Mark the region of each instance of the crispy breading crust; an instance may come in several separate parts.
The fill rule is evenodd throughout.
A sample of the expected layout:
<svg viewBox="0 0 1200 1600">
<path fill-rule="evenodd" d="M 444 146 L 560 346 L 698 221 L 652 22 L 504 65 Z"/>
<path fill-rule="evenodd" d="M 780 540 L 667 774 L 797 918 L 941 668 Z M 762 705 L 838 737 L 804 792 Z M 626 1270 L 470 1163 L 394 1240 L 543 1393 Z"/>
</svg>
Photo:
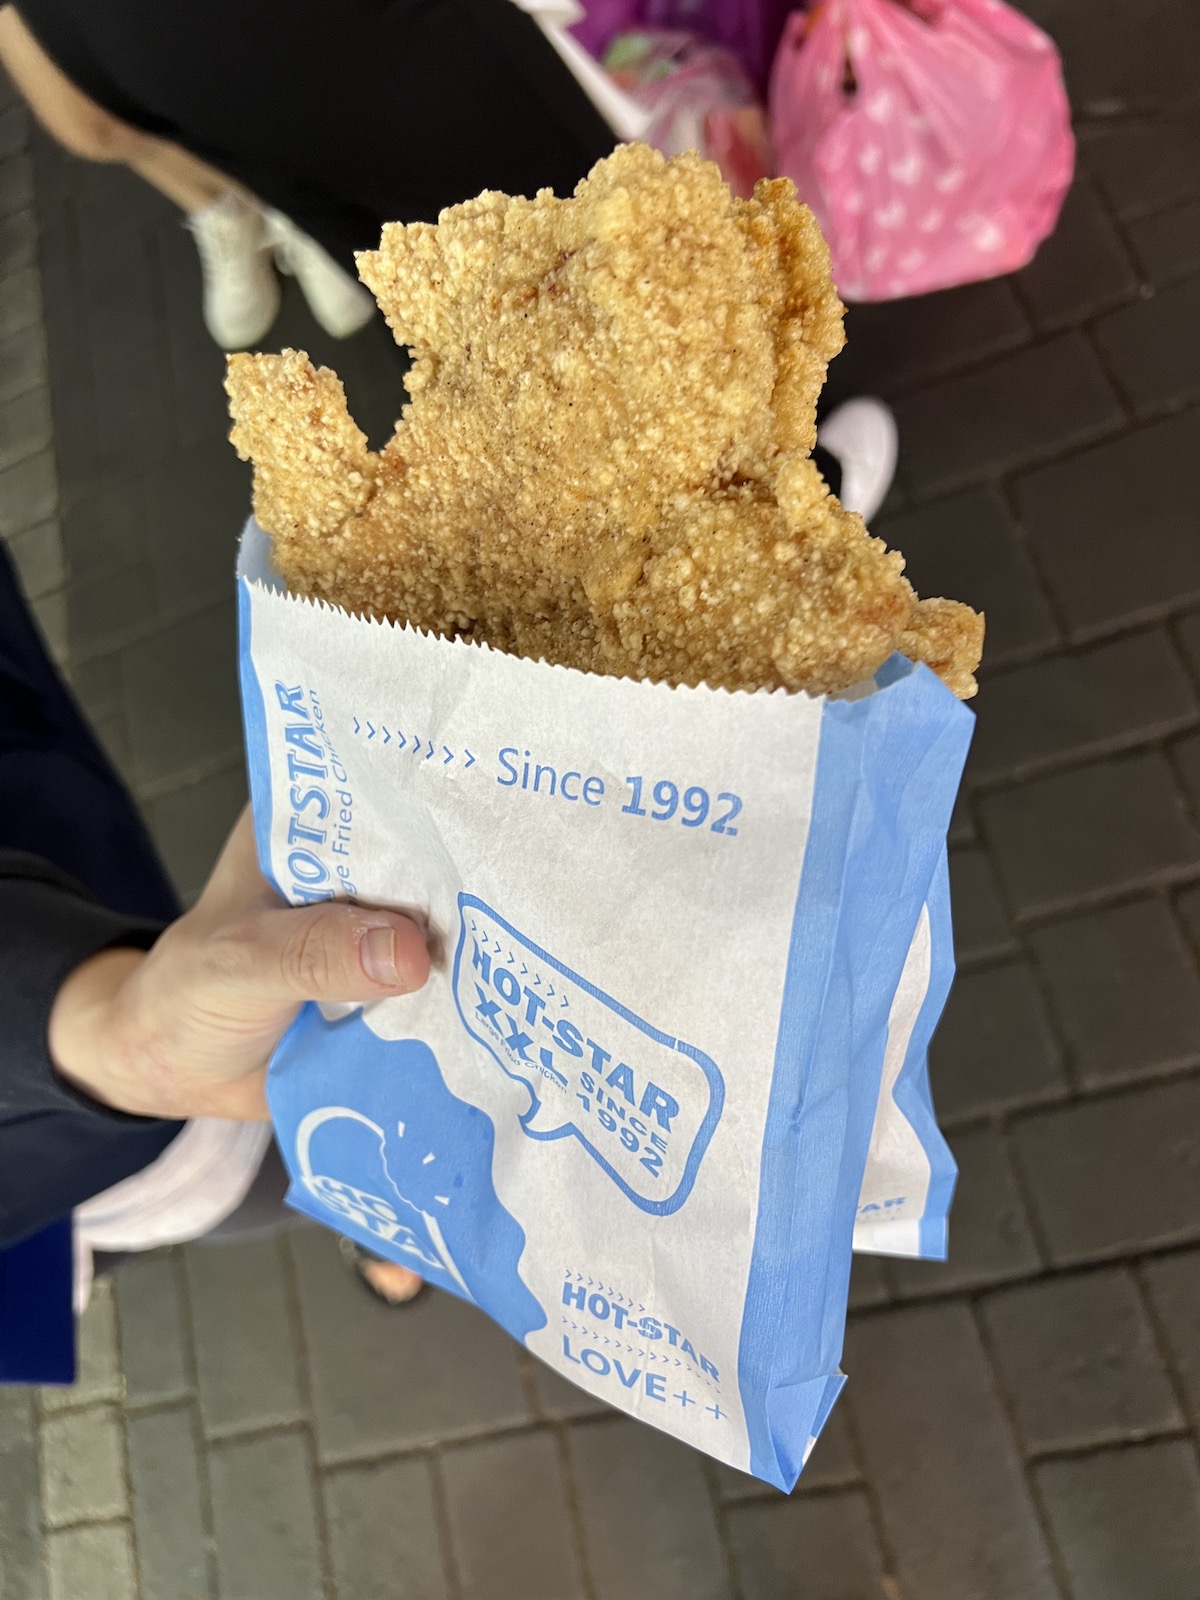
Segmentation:
<svg viewBox="0 0 1200 1600">
<path fill-rule="evenodd" d="M 444 212 L 437 225 L 385 226 L 379 251 L 359 255 L 360 272 L 414 363 L 405 381 L 410 397 L 392 440 L 375 456 L 350 418 L 340 382 L 299 354 L 231 357 L 227 381 L 239 453 L 255 462 L 255 515 L 275 541 L 276 564 L 292 589 L 348 608 L 587 670 L 679 683 L 831 692 L 864 680 L 897 648 L 929 663 L 959 695 L 973 694 L 983 620 L 953 601 L 917 603 L 902 564 L 830 495 L 811 460 L 817 397 L 844 333 L 822 234 L 786 179 L 760 183 L 752 201 L 732 200 L 714 164 L 630 144 L 598 164 L 566 202 L 545 191 L 531 201 L 490 193 Z"/>
</svg>

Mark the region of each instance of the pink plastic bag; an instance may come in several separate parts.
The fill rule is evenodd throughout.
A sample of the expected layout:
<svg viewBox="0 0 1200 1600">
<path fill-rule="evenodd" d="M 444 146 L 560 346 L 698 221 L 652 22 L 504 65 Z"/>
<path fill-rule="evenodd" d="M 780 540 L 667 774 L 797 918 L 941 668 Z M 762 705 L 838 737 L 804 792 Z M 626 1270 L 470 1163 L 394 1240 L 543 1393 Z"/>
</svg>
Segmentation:
<svg viewBox="0 0 1200 1600">
<path fill-rule="evenodd" d="M 1054 226 L 1074 168 L 1074 143 L 1059 58 L 1048 36 L 999 0 L 820 0 L 812 12 L 790 17 L 771 77 L 771 119 L 778 170 L 791 177 L 825 229 L 839 292 L 849 300 L 880 300 L 916 294 L 1005 273 L 1024 265 Z"/>
</svg>

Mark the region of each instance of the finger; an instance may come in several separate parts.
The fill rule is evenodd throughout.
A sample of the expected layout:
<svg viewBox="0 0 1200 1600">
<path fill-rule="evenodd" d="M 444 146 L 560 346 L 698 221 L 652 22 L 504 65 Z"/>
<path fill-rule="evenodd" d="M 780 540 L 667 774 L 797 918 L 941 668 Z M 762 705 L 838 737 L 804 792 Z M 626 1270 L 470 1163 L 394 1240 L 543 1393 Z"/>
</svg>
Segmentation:
<svg viewBox="0 0 1200 1600">
<path fill-rule="evenodd" d="M 342 902 L 329 902 L 299 909 L 261 911 L 244 917 L 210 945 L 215 962 L 235 989 L 242 1008 L 249 1014 L 304 1000 L 321 1002 L 362 1001 L 412 992 L 425 984 L 431 966 L 423 934 L 412 920 L 400 913 L 364 908 Z"/>
</svg>

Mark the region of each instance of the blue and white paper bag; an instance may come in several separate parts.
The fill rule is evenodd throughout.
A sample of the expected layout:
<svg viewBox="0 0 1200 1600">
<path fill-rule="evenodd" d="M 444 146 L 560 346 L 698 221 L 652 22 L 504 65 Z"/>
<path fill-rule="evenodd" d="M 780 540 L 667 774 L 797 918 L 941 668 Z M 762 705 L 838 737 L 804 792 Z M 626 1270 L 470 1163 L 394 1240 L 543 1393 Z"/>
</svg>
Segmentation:
<svg viewBox="0 0 1200 1600">
<path fill-rule="evenodd" d="M 727 1462 L 789 1490 L 837 1395 L 852 1244 L 880 1253 L 943 1256 L 954 1169 L 929 1104 L 925 1052 L 952 976 L 944 839 L 973 719 L 929 671 L 895 657 L 864 692 L 838 699 L 683 689 L 582 674 L 365 620 L 285 594 L 269 572 L 264 536 L 249 525 L 239 577 L 243 701 L 260 860 L 281 893 L 296 903 L 336 894 L 412 910 L 431 930 L 436 970 L 421 992 L 336 1016 L 306 1007 L 273 1059 L 268 1092 L 297 1207 L 479 1305 L 539 1357 L 587 1391 Z"/>
</svg>

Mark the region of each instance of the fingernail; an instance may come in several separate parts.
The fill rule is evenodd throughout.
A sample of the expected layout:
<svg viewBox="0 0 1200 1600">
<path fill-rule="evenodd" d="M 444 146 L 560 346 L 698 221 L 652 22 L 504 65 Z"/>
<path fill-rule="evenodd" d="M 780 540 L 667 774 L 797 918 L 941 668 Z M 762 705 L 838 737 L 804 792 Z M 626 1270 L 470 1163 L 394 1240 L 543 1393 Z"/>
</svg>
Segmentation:
<svg viewBox="0 0 1200 1600">
<path fill-rule="evenodd" d="M 394 929 L 387 927 L 375 927 L 366 932 L 360 946 L 360 960 L 364 971 L 371 980 L 382 986 L 393 988 L 399 985 L 399 976 L 396 963 L 396 945 Z"/>
</svg>

